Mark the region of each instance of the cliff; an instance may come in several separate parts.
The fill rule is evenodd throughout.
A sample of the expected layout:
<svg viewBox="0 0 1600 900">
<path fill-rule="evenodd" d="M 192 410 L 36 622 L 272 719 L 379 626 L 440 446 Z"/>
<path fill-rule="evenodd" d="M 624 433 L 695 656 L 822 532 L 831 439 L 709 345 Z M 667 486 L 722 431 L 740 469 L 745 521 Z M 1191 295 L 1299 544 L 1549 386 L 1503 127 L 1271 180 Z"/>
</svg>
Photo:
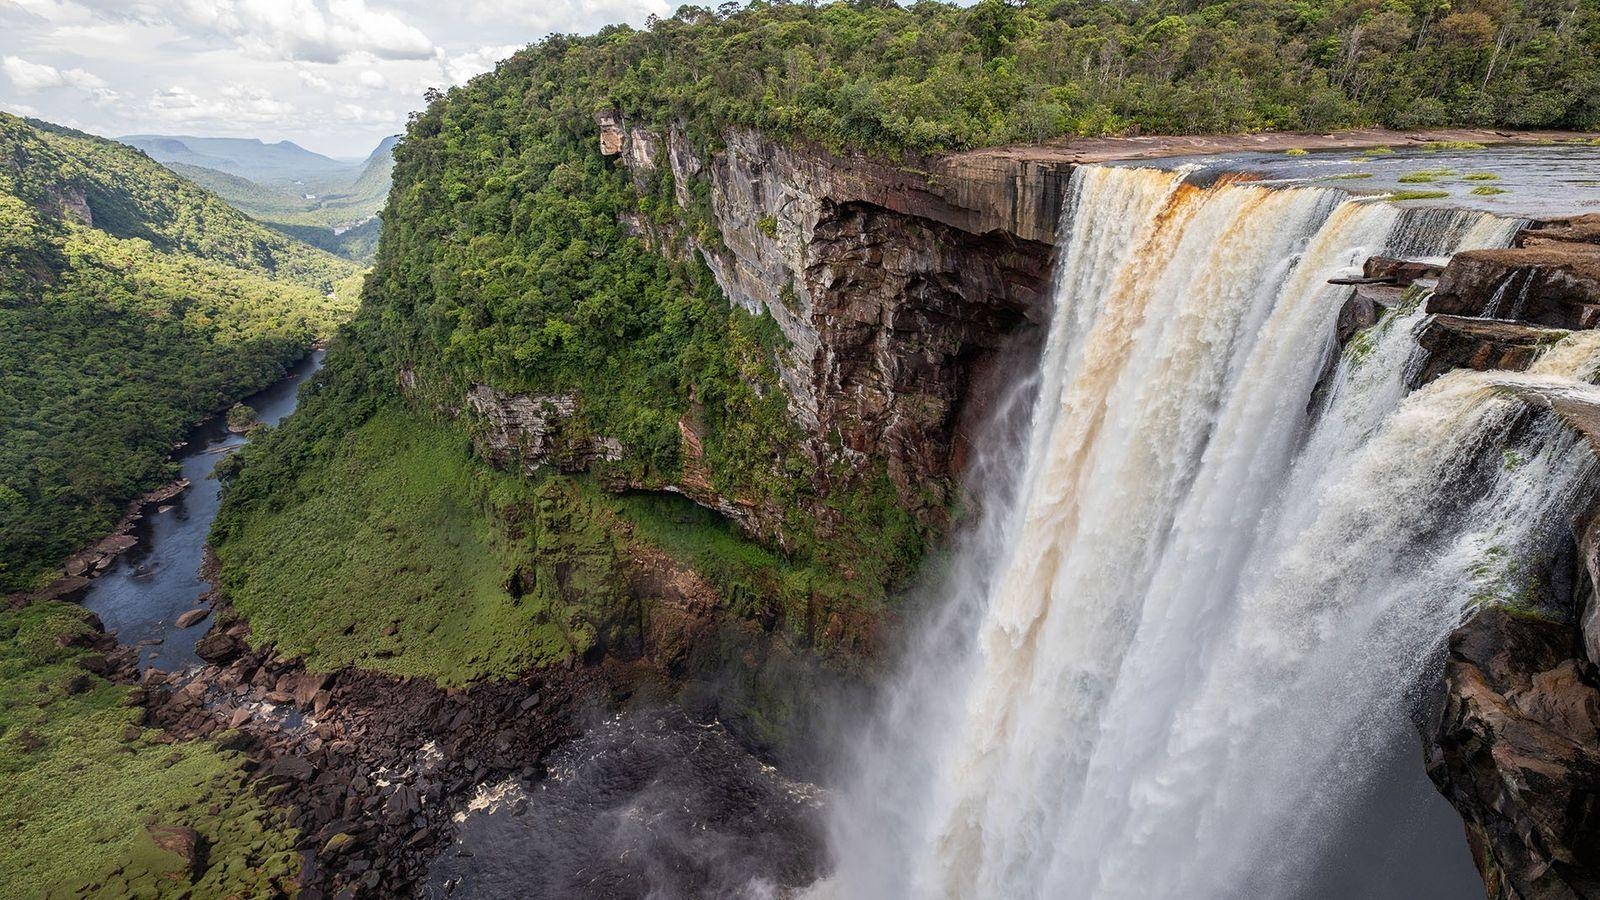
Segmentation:
<svg viewBox="0 0 1600 900">
<path fill-rule="evenodd" d="M 1520 561 L 1525 582 L 1516 610 L 1493 604 L 1477 607 L 1451 636 L 1434 709 L 1424 728 L 1429 775 L 1464 818 L 1469 845 L 1492 898 L 1565 900 L 1600 894 L 1600 671 L 1600 597 L 1594 589 L 1600 569 L 1600 528 L 1592 510 L 1584 523 L 1555 531 L 1543 558 Z M 1419 338 L 1429 356 L 1420 378 L 1429 380 L 1457 367 L 1525 371 L 1545 347 L 1579 329 L 1592 329 L 1600 316 L 1600 215 L 1535 223 L 1515 236 L 1513 248 L 1460 252 L 1440 271 L 1410 273 L 1438 279 L 1426 307 L 1434 315 Z M 1529 384 L 1510 388 L 1532 407 L 1551 408 L 1600 451 L 1600 400 L 1593 392 L 1551 392 Z M 1368 276 L 1406 280 L 1377 259 L 1368 265 Z M 1357 298 L 1345 311 L 1353 318 L 1363 309 Z"/>
</svg>

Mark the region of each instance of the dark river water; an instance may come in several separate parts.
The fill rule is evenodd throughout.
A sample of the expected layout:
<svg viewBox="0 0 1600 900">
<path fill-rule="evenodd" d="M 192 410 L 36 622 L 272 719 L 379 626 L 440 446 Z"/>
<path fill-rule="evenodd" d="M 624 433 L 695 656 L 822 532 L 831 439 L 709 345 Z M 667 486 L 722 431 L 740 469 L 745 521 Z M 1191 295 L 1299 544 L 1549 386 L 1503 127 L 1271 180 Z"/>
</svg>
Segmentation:
<svg viewBox="0 0 1600 900">
<path fill-rule="evenodd" d="M 88 586 L 82 601 L 124 644 L 140 646 L 141 666 L 151 665 L 164 670 L 177 670 L 198 662 L 193 646 L 211 624 L 209 618 L 182 630 L 174 622 L 210 590 L 210 585 L 199 576 L 206 540 L 220 503 L 220 484 L 210 475 L 219 460 L 245 443 L 246 437 L 228 432 L 220 416 L 196 428 L 179 460 L 182 475 L 192 486 L 159 510 L 150 510 L 134 531 L 140 542 Z M 286 378 L 243 401 L 257 411 L 259 421 L 274 425 L 295 409 L 298 386 L 321 366 L 324 352 L 316 349 L 292 369 Z"/>
</svg>

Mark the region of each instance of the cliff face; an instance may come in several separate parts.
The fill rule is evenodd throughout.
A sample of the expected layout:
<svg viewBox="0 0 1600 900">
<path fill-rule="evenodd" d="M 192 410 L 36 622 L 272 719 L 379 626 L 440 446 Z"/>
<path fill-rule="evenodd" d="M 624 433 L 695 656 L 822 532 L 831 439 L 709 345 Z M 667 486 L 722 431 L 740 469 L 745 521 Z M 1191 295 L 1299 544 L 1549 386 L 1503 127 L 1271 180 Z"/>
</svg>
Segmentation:
<svg viewBox="0 0 1600 900">
<path fill-rule="evenodd" d="M 1600 598 L 1594 590 L 1600 570 L 1600 528 L 1591 512 L 1588 524 L 1563 540 L 1528 574 L 1539 612 L 1513 611 L 1494 606 L 1477 609 L 1451 636 L 1436 709 L 1425 730 L 1429 775 L 1462 816 L 1473 855 L 1491 897 L 1519 900 L 1600 896 L 1600 672 Z M 1544 347 L 1577 329 L 1594 328 L 1600 318 L 1600 215 L 1537 224 L 1519 234 L 1512 248 L 1458 253 L 1443 270 L 1426 308 L 1436 314 L 1419 338 L 1431 355 L 1422 377 L 1429 380 L 1457 367 L 1524 371 Z M 1528 390 L 1522 397 L 1532 405 L 1551 407 L 1594 443 L 1600 432 L 1600 411 L 1578 397 L 1545 397 Z"/>
<path fill-rule="evenodd" d="M 797 418 L 809 430 L 817 458 L 857 466 L 883 459 L 904 502 L 914 505 L 920 492 L 943 506 L 942 481 L 949 475 L 955 412 L 962 404 L 975 364 L 999 348 L 1004 337 L 1028 321 L 1043 318 L 1051 245 L 1040 238 L 1054 233 L 1055 217 L 1029 212 L 1001 224 L 982 212 L 1008 203 L 1007 183 L 983 177 L 960 177 L 941 182 L 867 160 L 835 157 L 814 149 L 782 147 L 752 132 L 729 133 L 725 148 L 706 160 L 697 157 L 677 131 L 668 137 L 673 177 L 680 187 L 708 178 L 711 208 L 722 246 L 700 248 L 729 298 L 752 311 L 770 310 L 790 345 L 779 364 Z M 936 183 L 952 191 L 954 199 L 935 192 Z M 1055 179 L 1035 179 L 1024 183 L 1059 184 Z"/>
<path fill-rule="evenodd" d="M 1600 895 L 1600 743 L 1600 686 L 1595 667 L 1578 649 L 1575 630 L 1569 625 L 1492 608 L 1477 615 L 1452 636 L 1444 678 L 1445 702 L 1435 724 L 1428 762 L 1431 777 L 1462 814 L 1473 856 L 1492 898 L 1579 898 Z"/>
<path fill-rule="evenodd" d="M 792 416 L 804 431 L 824 498 L 877 464 L 885 466 L 902 505 L 930 525 L 942 525 L 955 467 L 958 411 L 983 405 L 965 402 L 975 374 L 1017 332 L 1044 318 L 1053 240 L 1070 165 L 956 156 L 930 164 L 934 170 L 895 167 L 863 156 L 840 157 L 814 147 L 781 145 L 750 131 L 729 131 L 721 150 L 702 154 L 675 128 L 664 134 L 627 124 L 616 112 L 598 115 L 600 152 L 629 170 L 640 193 L 670 175 L 680 216 L 673 226 L 633 221 L 629 227 L 663 252 L 698 252 L 729 299 L 752 313 L 770 312 L 787 345 L 776 360 Z M 559 437 L 573 404 L 502 394 L 478 387 L 465 401 L 479 423 L 480 451 L 500 465 L 577 469 L 605 448 L 568 447 Z M 675 484 L 649 486 L 676 491 L 737 521 L 748 531 L 784 543 L 779 509 L 765 507 L 759 498 L 725 497 L 714 491 L 700 461 L 700 427 L 691 411 L 679 424 L 684 472 Z M 824 505 L 807 512 L 825 524 L 841 513 Z M 713 235 L 688 224 L 695 215 L 707 216 Z"/>
</svg>

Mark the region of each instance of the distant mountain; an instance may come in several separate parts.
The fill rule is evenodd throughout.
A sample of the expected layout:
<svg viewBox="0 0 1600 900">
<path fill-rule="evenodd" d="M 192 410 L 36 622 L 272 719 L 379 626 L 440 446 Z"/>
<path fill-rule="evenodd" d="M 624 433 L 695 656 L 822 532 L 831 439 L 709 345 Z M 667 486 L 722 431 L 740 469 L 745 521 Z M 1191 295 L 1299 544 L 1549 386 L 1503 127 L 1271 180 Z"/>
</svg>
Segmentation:
<svg viewBox="0 0 1600 900">
<path fill-rule="evenodd" d="M 285 186 L 313 178 L 358 177 L 364 164 L 342 162 L 305 149 L 289 141 L 268 144 L 258 139 L 216 138 L 158 135 L 133 135 L 119 138 L 121 142 L 145 151 L 154 159 L 164 164 L 176 163 L 219 171 L 258 183 Z"/>
<path fill-rule="evenodd" d="M 258 140 L 152 135 L 137 135 L 120 139 L 176 173 L 218 194 L 235 208 L 284 233 L 355 261 L 369 261 L 376 248 L 376 216 L 387 198 L 393 166 L 393 150 L 399 136 L 386 137 L 364 160 L 341 161 L 308 151 L 288 141 L 268 145 Z"/>
</svg>

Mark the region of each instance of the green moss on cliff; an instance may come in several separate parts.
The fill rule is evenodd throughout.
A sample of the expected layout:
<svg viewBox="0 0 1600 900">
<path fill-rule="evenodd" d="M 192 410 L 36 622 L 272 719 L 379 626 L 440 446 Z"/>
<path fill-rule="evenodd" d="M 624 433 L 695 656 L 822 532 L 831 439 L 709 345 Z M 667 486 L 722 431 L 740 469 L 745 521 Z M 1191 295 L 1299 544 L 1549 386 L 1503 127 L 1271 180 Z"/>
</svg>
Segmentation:
<svg viewBox="0 0 1600 900">
<path fill-rule="evenodd" d="M 162 743 L 155 732 L 138 727 L 141 711 L 126 704 L 129 690 L 86 673 L 75 662 L 85 653 L 68 642 L 91 631 L 82 608 L 54 601 L 0 612 L 0 819 L 7 823 L 7 840 L 0 844 L 0 896 L 267 896 L 286 886 L 299 867 L 283 811 L 267 807 L 246 787 L 239 754 L 220 751 L 207 742 Z M 167 875 L 177 858 L 157 850 L 145 829 L 150 825 L 193 827 L 206 843 L 206 864 L 192 879 Z"/>
<path fill-rule="evenodd" d="M 302 656 L 317 670 L 352 665 L 459 685 L 588 654 L 599 648 L 635 647 L 640 621 L 626 586 L 626 559 L 642 548 L 655 548 L 707 579 L 729 611 L 739 618 L 781 622 L 793 635 L 807 635 L 820 606 L 870 607 L 882 600 L 881 581 L 804 559 L 792 560 L 741 535 L 722 517 L 673 495 L 610 494 L 593 479 L 546 472 L 534 477 L 496 471 L 474 457 L 465 433 L 458 426 L 432 423 L 392 401 L 274 486 L 271 502 L 242 507 L 231 503 L 216 536 L 227 595 L 252 624 L 254 639 Z M 251 448 L 234 489 L 250 490 L 257 449 Z M 257 445 L 290 438 L 269 431 Z"/>
</svg>

